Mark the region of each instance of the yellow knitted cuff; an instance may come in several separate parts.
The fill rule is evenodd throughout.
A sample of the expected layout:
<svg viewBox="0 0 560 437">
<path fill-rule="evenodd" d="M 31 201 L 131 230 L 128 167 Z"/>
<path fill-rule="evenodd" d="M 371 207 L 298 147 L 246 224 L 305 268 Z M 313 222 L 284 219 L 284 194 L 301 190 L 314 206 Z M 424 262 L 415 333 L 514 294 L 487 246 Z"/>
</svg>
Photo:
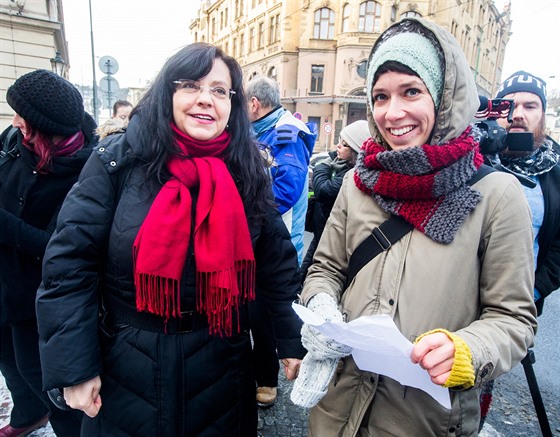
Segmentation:
<svg viewBox="0 0 560 437">
<path fill-rule="evenodd" d="M 450 375 L 443 385 L 443 387 L 450 388 L 456 387 L 465 389 L 473 386 L 475 381 L 475 374 L 474 367 L 472 363 L 472 353 L 466 342 L 459 336 L 444 329 L 435 329 L 419 336 L 414 343 L 416 343 L 422 338 L 430 334 L 438 332 L 444 333 L 453 341 L 455 349 L 454 361 Z"/>
</svg>

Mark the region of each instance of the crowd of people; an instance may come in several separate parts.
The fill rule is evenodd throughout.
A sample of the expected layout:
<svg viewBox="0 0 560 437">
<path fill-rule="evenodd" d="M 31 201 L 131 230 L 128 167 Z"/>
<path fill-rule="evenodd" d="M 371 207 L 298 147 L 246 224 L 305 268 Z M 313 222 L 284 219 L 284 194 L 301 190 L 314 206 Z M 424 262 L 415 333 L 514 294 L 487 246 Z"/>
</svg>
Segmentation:
<svg viewBox="0 0 560 437">
<path fill-rule="evenodd" d="M 532 151 L 501 151 L 500 160 L 507 172 L 489 168 L 479 147 L 480 131 L 472 119 L 480 103 L 471 69 L 457 41 L 445 28 L 423 19 L 404 19 L 385 30 L 371 48 L 366 75 L 367 118 L 344 126 L 336 150 L 315 167 L 312 183 L 316 201 L 313 212 L 313 240 L 305 253 L 303 239 L 308 198 L 308 165 L 317 137 L 317 125 L 302 122 L 281 105 L 279 84 L 267 77 L 244 79 L 239 62 L 211 44 L 194 42 L 170 57 L 137 105 L 115 102 L 112 119 L 99 128 L 83 108 L 82 95 L 66 80 L 42 69 L 23 75 L 8 89 L 6 99 L 15 113 L 13 123 L 0 135 L 0 253 L 1 343 L 0 368 L 14 401 L 9 424 L 0 429 L 0 437 L 22 436 L 50 421 L 57 436 L 256 436 L 258 408 L 275 404 L 280 366 L 293 383 L 291 401 L 310 410 L 308 429 L 309 436 L 424 435 L 477 435 L 491 401 L 491 382 L 518 364 L 532 347 L 544 299 L 560 286 L 560 146 L 545 134 L 546 84 L 542 79 L 521 70 L 504 81 L 496 96 L 513 100 L 512 119 L 499 121 L 509 133 L 532 132 Z M 449 389 L 449 410 L 421 390 L 357 367 L 350 348 L 300 320 L 291 307 L 298 300 L 322 320 L 340 322 L 381 314 L 390 316 L 402 334 L 414 344 L 410 360 L 426 371 L 433 383 Z M 520 184 L 521 175 L 534 181 L 531 187 Z"/>
</svg>

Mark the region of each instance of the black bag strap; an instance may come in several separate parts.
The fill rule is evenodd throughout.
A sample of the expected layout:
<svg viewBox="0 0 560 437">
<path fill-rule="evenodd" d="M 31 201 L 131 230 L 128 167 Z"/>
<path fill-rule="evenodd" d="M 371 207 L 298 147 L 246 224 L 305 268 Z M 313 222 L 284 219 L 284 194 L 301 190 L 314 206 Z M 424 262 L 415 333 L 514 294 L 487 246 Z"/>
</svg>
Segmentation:
<svg viewBox="0 0 560 437">
<path fill-rule="evenodd" d="M 344 289 L 346 289 L 360 270 L 374 258 L 382 252 L 389 250 L 393 244 L 413 229 L 412 225 L 399 216 L 391 215 L 391 217 L 384 222 L 378 227 L 374 228 L 371 233 L 356 249 L 351 255 L 348 266 L 346 283 Z M 471 186 L 492 172 L 496 171 L 493 167 L 483 164 L 471 178 L 467 184 Z"/>
<path fill-rule="evenodd" d="M 3 142 L 2 146 L 2 150 L 0 150 L 0 167 L 7 163 L 10 159 L 18 157 L 17 140 L 14 145 L 14 146 L 10 148 L 10 144 L 15 136 L 19 128 L 12 127 L 8 132 Z"/>
<path fill-rule="evenodd" d="M 352 254 L 349 262 L 345 290 L 360 270 L 370 261 L 382 252 L 390 249 L 393 244 L 413 229 L 413 225 L 407 222 L 402 218 L 392 214 L 391 217 L 379 226 L 374 228 L 371 233 L 356 249 Z"/>
</svg>

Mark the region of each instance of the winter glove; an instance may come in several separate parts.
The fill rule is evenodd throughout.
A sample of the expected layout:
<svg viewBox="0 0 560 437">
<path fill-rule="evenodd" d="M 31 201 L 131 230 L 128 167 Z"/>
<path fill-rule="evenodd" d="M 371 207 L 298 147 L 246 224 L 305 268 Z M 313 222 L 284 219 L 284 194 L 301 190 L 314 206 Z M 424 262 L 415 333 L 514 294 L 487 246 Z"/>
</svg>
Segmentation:
<svg viewBox="0 0 560 437">
<path fill-rule="evenodd" d="M 310 408 L 317 404 L 326 393 L 329 384 L 336 369 L 339 359 L 350 354 L 353 349 L 325 336 L 312 326 L 304 324 L 302 328 L 302 343 L 308 352 L 302 362 L 298 376 L 294 383 L 290 397 L 293 403 L 301 407 Z M 308 302 L 308 308 L 328 321 L 343 321 L 343 318 L 333 298 L 325 293 L 319 293 Z"/>
<path fill-rule="evenodd" d="M 332 359 L 338 359 L 350 354 L 352 350 L 349 346 L 344 345 L 328 337 L 321 333 L 314 327 L 304 323 L 301 331 L 302 343 L 312 358 L 317 360 Z M 331 296 L 325 293 L 319 293 L 310 300 L 307 307 L 327 321 L 343 321 L 342 315 L 338 309 L 337 304 Z"/>
<path fill-rule="evenodd" d="M 327 389 L 335 371 L 339 360 L 331 358 L 320 360 L 315 359 L 308 353 L 304 358 L 301 364 L 298 376 L 295 380 L 290 396 L 291 401 L 296 405 L 306 408 L 310 408 L 316 405 L 320 400 L 327 393 Z"/>
</svg>

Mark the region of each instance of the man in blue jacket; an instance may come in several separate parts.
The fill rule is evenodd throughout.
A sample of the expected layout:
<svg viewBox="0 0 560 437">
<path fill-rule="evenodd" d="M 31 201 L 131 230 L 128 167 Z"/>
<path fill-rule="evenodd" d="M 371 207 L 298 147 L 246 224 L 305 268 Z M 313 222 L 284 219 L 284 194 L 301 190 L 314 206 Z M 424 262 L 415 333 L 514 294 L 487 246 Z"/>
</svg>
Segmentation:
<svg viewBox="0 0 560 437">
<path fill-rule="evenodd" d="M 246 87 L 249 115 L 257 139 L 270 158 L 270 169 L 275 199 L 285 224 L 291 235 L 291 239 L 298 253 L 298 261 L 301 266 L 304 254 L 304 236 L 308 197 L 308 165 L 317 136 L 315 124 L 306 124 L 294 117 L 290 112 L 281 106 L 279 85 L 274 81 L 262 75 L 251 80 Z M 279 367 L 271 324 L 267 312 L 259 303 L 258 294 L 257 299 L 250 307 L 251 327 L 254 345 L 253 352 L 257 385 L 257 402 L 262 407 L 270 407 L 276 400 Z"/>
</svg>

